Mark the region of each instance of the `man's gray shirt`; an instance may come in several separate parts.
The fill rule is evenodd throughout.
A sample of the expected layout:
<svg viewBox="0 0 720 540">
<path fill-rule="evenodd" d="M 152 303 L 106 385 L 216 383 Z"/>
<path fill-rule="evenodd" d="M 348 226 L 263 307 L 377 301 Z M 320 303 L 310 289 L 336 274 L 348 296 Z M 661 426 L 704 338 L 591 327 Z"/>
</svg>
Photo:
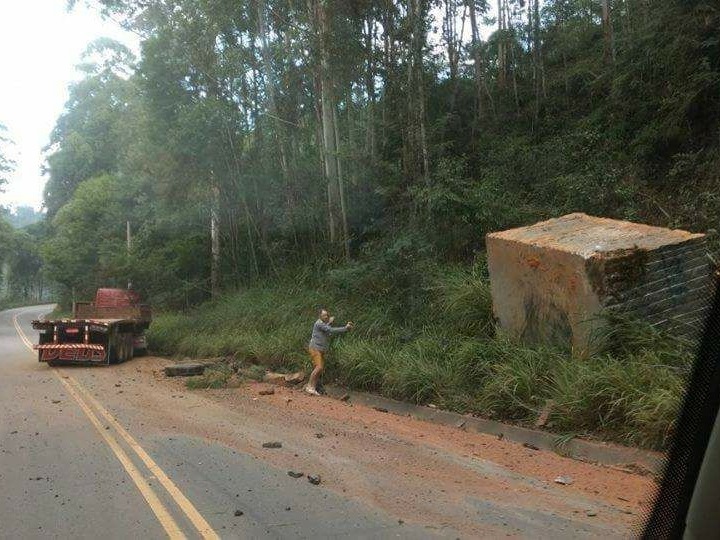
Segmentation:
<svg viewBox="0 0 720 540">
<path fill-rule="evenodd" d="M 313 326 L 312 334 L 309 347 L 323 352 L 327 351 L 329 344 L 329 339 L 331 334 L 337 334 L 347 332 L 347 327 L 344 326 L 340 327 L 333 327 L 329 324 L 322 321 L 323 320 L 318 319 Z"/>
</svg>

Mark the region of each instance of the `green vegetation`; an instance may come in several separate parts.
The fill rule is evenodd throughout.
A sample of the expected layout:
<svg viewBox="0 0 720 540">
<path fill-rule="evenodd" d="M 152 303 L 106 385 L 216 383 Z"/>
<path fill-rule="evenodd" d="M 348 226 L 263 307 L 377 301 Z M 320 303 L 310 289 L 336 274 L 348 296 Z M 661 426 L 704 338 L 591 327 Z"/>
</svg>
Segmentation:
<svg viewBox="0 0 720 540">
<path fill-rule="evenodd" d="M 588 359 L 573 358 L 567 350 L 522 347 L 494 334 L 483 263 L 479 262 L 471 267 L 439 267 L 423 270 L 427 281 L 419 294 L 425 301 L 411 318 L 404 318 L 385 302 L 386 291 L 362 289 L 363 276 L 375 282 L 375 276 L 355 271 L 356 292 L 327 287 L 328 280 L 278 280 L 271 284 L 244 289 L 184 314 L 162 314 L 152 325 L 149 345 L 160 353 L 206 357 L 225 355 L 277 369 L 309 369 L 305 347 L 318 302 L 338 309 L 339 320 L 354 319 L 357 331 L 336 339 L 325 378 L 352 388 L 376 392 L 386 396 L 521 423 L 533 423 L 542 407 L 552 398 L 551 430 L 578 433 L 651 448 L 663 448 L 670 434 L 692 359 L 691 346 L 630 321 L 613 321 L 613 333 L 602 336 L 608 345 Z M 216 387 L 229 377 L 229 372 L 213 372 L 189 384 L 194 388 Z"/>
<path fill-rule="evenodd" d="M 21 229 L 14 229 L 3 217 L 0 212 L 0 308 L 5 309 L 10 307 L 33 304 L 43 301 L 48 290 L 47 281 L 39 251 L 39 244 L 45 233 L 45 224 L 41 222 L 29 225 Z"/>
<path fill-rule="evenodd" d="M 213 389 L 226 387 L 231 379 L 233 373 L 229 367 L 222 365 L 218 365 L 206 369 L 203 375 L 191 377 L 186 382 L 186 386 L 190 389 Z"/>
<path fill-rule="evenodd" d="M 370 265 L 378 245 L 413 233 L 428 245 L 405 265 L 466 263 L 483 250 L 484 233 L 575 211 L 702 231 L 720 222 L 720 140 L 716 134 L 720 113 L 720 12 L 716 3 L 699 0 L 671 0 L 651 4 L 643 0 L 498 0 L 378 1 L 170 0 L 161 6 L 136 0 L 95 0 L 110 16 L 127 21 L 142 37 L 140 56 L 106 38 L 89 45 L 80 68 L 85 76 L 69 88 L 70 98 L 50 137 L 45 195 L 47 239 L 39 249 L 60 301 L 90 297 L 98 284 L 122 286 L 130 280 L 145 297 L 168 308 L 185 309 L 238 287 L 257 286 L 316 260 L 350 279 L 359 259 Z M 393 298 L 387 309 L 413 312 L 402 298 Z M 129 254 L 125 254 L 125 229 L 129 220 L 133 239 Z M 402 257 L 406 246 L 398 244 L 396 255 L 382 250 L 382 257 Z"/>
<path fill-rule="evenodd" d="M 671 426 L 689 356 L 648 331 L 626 333 L 631 347 L 610 350 L 579 363 L 563 351 L 522 348 L 494 335 L 482 255 L 487 232 L 576 211 L 698 231 L 720 223 L 720 7 L 709 0 L 432 0 L 306 0 L 212 0 L 94 0 L 109 17 L 122 20 L 142 37 L 139 56 L 110 39 L 91 44 L 82 60 L 83 78 L 70 86 L 68 102 L 51 135 L 47 156 L 46 219 L 10 240 L 0 222 L 0 262 L 10 266 L 4 281 L 32 296 L 49 278 L 60 303 L 91 297 L 98 285 L 124 287 L 128 280 L 149 301 L 167 313 L 153 326 L 153 346 L 163 352 L 203 356 L 231 353 L 277 366 L 300 366 L 308 325 L 318 301 L 344 309 L 338 316 L 357 318 L 358 332 L 338 344 L 331 376 L 348 385 L 406 399 L 522 421 L 531 419 L 548 398 L 556 401 L 553 418 L 555 429 L 584 431 L 648 446 L 662 447 Z M 0 154 L 0 189 L 13 165 Z M 130 224 L 132 243 L 126 248 L 126 224 Z"/>
</svg>

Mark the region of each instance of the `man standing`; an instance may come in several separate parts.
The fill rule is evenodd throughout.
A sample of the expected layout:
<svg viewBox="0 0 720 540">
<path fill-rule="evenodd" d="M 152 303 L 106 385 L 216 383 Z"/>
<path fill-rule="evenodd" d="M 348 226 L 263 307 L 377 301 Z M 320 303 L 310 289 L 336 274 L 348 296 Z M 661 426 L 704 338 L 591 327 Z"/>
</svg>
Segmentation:
<svg viewBox="0 0 720 540">
<path fill-rule="evenodd" d="M 336 327 L 331 326 L 334 321 L 334 317 L 330 317 L 327 310 L 323 309 L 319 311 L 319 319 L 314 323 L 311 338 L 308 349 L 311 357 L 314 368 L 309 378 L 308 383 L 305 388 L 306 392 L 313 395 L 319 395 L 316 387 L 324 368 L 324 356 L 328 349 L 330 337 L 334 334 L 344 333 L 353 328 L 353 322 L 347 322 L 346 326 Z"/>
</svg>

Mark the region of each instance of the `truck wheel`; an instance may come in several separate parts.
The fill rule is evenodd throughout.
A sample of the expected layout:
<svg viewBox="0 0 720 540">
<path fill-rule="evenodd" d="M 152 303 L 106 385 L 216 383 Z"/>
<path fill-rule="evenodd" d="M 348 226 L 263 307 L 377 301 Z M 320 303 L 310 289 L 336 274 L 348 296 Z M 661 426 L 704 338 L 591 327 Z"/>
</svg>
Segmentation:
<svg viewBox="0 0 720 540">
<path fill-rule="evenodd" d="M 126 362 L 127 358 L 127 350 L 126 341 L 124 335 L 119 338 L 118 357 L 118 363 Z"/>
<path fill-rule="evenodd" d="M 126 352 L 127 357 L 126 360 L 130 360 L 133 358 L 134 354 L 133 341 L 134 343 L 134 337 L 132 333 L 127 333 L 129 334 L 126 334 L 125 342 L 126 348 L 127 354 Z"/>
<path fill-rule="evenodd" d="M 118 349 L 115 337 L 110 339 L 108 343 L 107 356 L 107 364 L 114 364 L 118 362 Z"/>
</svg>

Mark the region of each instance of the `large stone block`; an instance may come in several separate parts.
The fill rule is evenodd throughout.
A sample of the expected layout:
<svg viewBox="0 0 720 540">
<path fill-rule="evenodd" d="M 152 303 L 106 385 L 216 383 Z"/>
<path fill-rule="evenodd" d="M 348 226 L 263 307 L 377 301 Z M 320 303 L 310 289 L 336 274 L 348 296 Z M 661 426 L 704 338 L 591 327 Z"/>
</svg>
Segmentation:
<svg viewBox="0 0 720 540">
<path fill-rule="evenodd" d="M 605 309 L 612 309 L 650 322 L 658 327 L 685 334 L 696 331 L 709 306 L 715 271 L 705 235 L 591 216 L 577 213 L 523 227 L 487 235 L 487 251 L 494 313 L 502 330 L 528 343 L 570 344 L 577 353 L 584 354 L 592 347 L 593 336 L 604 320 L 600 315 Z"/>
</svg>

